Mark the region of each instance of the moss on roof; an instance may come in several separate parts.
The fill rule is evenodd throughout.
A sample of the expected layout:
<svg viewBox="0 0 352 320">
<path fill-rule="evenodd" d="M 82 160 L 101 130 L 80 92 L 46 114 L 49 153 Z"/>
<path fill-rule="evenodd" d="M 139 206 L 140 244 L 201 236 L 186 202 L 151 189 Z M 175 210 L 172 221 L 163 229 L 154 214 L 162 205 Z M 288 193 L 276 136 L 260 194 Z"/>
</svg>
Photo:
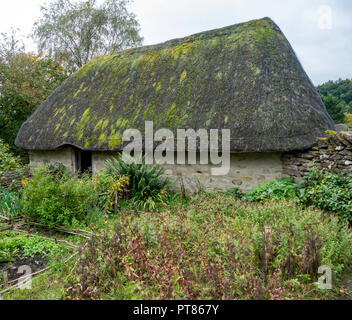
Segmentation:
<svg viewBox="0 0 352 320">
<path fill-rule="evenodd" d="M 176 134 L 176 128 L 231 129 L 231 150 L 235 152 L 280 151 L 300 150 L 311 147 L 318 136 L 335 127 L 313 85 L 303 69 L 288 41 L 275 23 L 269 17 L 165 42 L 161 44 L 132 49 L 107 56 L 96 58 L 80 69 L 52 94 L 23 125 L 17 137 L 16 144 L 27 149 L 50 150 L 63 145 L 73 145 L 86 150 L 118 150 L 122 148 L 122 134 L 125 129 L 134 128 L 144 131 L 145 120 L 154 121 L 155 130 L 162 128 L 172 129 Z"/>
</svg>

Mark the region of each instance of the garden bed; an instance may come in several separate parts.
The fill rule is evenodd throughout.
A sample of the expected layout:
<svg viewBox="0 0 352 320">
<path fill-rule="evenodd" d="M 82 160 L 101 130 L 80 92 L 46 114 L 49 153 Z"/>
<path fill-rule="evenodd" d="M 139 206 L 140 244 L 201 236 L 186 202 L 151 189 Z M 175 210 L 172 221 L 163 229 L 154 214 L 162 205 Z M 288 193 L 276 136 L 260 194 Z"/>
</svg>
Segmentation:
<svg viewBox="0 0 352 320">
<path fill-rule="evenodd" d="M 23 273 L 18 273 L 19 268 L 23 266 L 28 266 L 32 273 L 36 273 L 41 270 L 42 270 L 47 266 L 48 260 L 46 257 L 38 253 L 32 257 L 28 257 L 24 258 L 23 256 L 23 252 L 19 251 L 18 253 L 12 256 L 13 261 L 9 262 L 0 262 L 0 274 L 2 275 L 7 272 L 8 281 L 11 282 L 18 279 L 24 275 Z"/>
</svg>

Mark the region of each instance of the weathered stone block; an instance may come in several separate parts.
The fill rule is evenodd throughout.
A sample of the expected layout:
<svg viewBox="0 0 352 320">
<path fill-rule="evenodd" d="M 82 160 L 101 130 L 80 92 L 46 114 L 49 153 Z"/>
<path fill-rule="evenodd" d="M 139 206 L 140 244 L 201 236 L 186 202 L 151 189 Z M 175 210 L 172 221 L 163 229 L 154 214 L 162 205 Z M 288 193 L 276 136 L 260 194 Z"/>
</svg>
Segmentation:
<svg viewBox="0 0 352 320">
<path fill-rule="evenodd" d="M 344 124 L 336 124 L 336 131 L 338 132 L 345 131 L 349 131 L 349 129 L 348 125 Z"/>
<path fill-rule="evenodd" d="M 338 153 L 346 156 L 352 156 L 352 151 L 348 150 L 349 149 L 345 149 L 342 151 Z"/>
<path fill-rule="evenodd" d="M 302 164 L 302 167 L 305 168 L 310 168 L 314 166 L 315 164 L 312 162 L 308 162 L 310 163 L 306 163 Z"/>
<path fill-rule="evenodd" d="M 243 181 L 239 179 L 236 179 L 232 180 L 232 183 L 236 186 L 241 186 L 243 183 Z"/>
<path fill-rule="evenodd" d="M 351 145 L 352 143 L 352 132 L 341 132 L 340 134 L 342 135 L 343 139 L 350 143 Z"/>
<path fill-rule="evenodd" d="M 311 160 L 315 157 L 311 154 L 309 153 L 305 154 L 302 154 L 301 158 L 309 160 Z"/>
<path fill-rule="evenodd" d="M 332 160 L 339 160 L 343 159 L 343 155 L 341 155 L 337 153 L 333 155 L 329 158 Z"/>
<path fill-rule="evenodd" d="M 292 177 L 296 177 L 301 176 L 301 175 L 300 171 L 293 169 L 288 168 L 284 168 L 283 172 L 284 174 Z"/>
<path fill-rule="evenodd" d="M 323 154 L 321 154 L 319 158 L 321 159 L 319 160 L 329 159 L 329 155 L 325 153 Z"/>
</svg>

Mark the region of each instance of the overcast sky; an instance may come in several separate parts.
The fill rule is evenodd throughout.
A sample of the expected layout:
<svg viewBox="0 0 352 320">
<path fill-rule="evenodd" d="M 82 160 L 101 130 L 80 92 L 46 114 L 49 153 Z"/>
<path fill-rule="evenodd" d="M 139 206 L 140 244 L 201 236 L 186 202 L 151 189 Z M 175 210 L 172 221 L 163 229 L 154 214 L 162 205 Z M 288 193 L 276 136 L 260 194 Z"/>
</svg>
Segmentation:
<svg viewBox="0 0 352 320">
<path fill-rule="evenodd" d="M 203 31 L 226 26 L 241 22 L 264 17 L 270 17 L 277 23 L 291 43 L 308 74 L 316 85 L 329 80 L 352 78 L 352 0 L 346 0 L 207 0 L 135 0 L 130 9 L 136 14 L 141 26 L 141 32 L 145 39 L 144 44 L 153 44 Z M 23 36 L 30 33 L 34 22 L 40 14 L 40 6 L 51 0 L 1 0 L 0 13 L 0 32 L 6 32 L 11 27 L 18 28 Z M 29 48 L 35 48 L 32 43 L 28 42 Z"/>
</svg>

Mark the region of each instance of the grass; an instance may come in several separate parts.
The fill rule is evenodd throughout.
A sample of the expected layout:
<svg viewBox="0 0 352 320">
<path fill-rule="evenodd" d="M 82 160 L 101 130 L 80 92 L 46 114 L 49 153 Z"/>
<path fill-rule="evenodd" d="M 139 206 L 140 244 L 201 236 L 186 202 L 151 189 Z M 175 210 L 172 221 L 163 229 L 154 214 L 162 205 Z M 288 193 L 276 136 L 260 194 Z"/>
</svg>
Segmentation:
<svg viewBox="0 0 352 320">
<path fill-rule="evenodd" d="M 33 279 L 32 284 L 32 289 L 27 289 L 21 290 L 19 289 L 3 294 L 2 298 L 5 300 L 58 300 L 62 295 L 64 290 L 62 282 L 56 273 L 48 272 L 47 273 L 39 275 Z"/>
</svg>

